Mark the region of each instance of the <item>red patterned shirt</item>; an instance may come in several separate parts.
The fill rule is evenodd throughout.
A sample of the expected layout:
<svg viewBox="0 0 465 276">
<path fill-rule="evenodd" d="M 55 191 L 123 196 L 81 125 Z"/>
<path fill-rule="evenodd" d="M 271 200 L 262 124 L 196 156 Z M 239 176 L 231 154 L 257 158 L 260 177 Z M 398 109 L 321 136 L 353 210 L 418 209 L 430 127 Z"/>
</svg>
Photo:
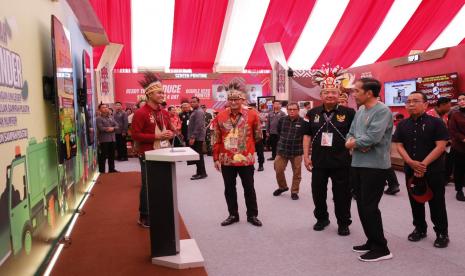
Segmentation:
<svg viewBox="0 0 465 276">
<path fill-rule="evenodd" d="M 262 134 L 259 116 L 255 110 L 249 110 L 242 108 L 235 117 L 228 108 L 217 115 L 212 124 L 214 126 L 212 135 L 213 153 L 213 159 L 226 166 L 249 166 L 254 164 L 255 142 L 262 140 Z"/>
</svg>

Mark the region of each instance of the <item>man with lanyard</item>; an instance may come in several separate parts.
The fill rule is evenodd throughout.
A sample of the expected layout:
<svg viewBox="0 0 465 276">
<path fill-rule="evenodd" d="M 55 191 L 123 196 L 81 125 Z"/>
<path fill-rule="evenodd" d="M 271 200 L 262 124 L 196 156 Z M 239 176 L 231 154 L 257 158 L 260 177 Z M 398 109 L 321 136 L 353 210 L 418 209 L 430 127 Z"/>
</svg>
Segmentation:
<svg viewBox="0 0 465 276">
<path fill-rule="evenodd" d="M 190 99 L 190 104 L 193 110 L 190 115 L 189 120 L 188 129 L 189 145 L 198 153 L 200 157 L 199 161 L 195 161 L 196 167 L 196 173 L 191 178 L 191 180 L 197 180 L 202 179 L 207 177 L 204 161 L 203 146 L 205 139 L 205 114 L 202 108 L 200 108 L 199 102 L 199 98 L 194 96 Z"/>
<path fill-rule="evenodd" d="M 298 200 L 300 196 L 298 196 L 301 179 L 301 169 L 303 149 L 302 142 L 304 133 L 306 126 L 306 122 L 299 115 L 299 107 L 297 103 L 289 103 L 287 106 L 288 115 L 280 118 L 278 125 L 279 140 L 277 150 L 277 155 L 274 163 L 274 167 L 279 188 L 274 191 L 273 195 L 278 196 L 289 189 L 286 182 L 285 171 L 288 163 L 290 161 L 293 173 L 293 177 L 291 191 L 291 196 L 292 200 Z"/>
<path fill-rule="evenodd" d="M 426 114 L 425 111 L 428 105 L 426 95 L 420 92 L 412 92 L 408 97 L 406 103 L 406 107 L 411 117 L 400 122 L 397 127 L 394 135 L 394 139 L 399 153 L 406 163 L 404 168 L 405 172 L 406 182 L 413 181 L 412 177 L 419 178 L 423 178 L 427 184 L 427 189 L 431 189 L 432 193 L 432 197 L 429 201 L 431 219 L 434 224 L 434 228 L 437 237 L 434 243 L 435 247 L 442 248 L 447 247 L 449 242 L 448 231 L 448 224 L 445 200 L 445 180 L 443 176 L 445 171 L 444 154 L 445 149 L 449 136 L 445 125 L 441 119 Z M 410 203 L 412 210 L 414 230 L 408 237 L 409 241 L 416 242 L 426 237 L 427 233 L 427 225 L 425 219 L 425 201 L 420 201 L 409 192 Z"/>
<path fill-rule="evenodd" d="M 271 147 L 272 155 L 268 160 L 271 161 L 275 160 L 278 141 L 279 140 L 279 136 L 277 132 L 277 126 L 280 118 L 287 115 L 281 110 L 281 102 L 277 100 L 273 101 L 273 109 L 272 111 L 268 113 L 267 128 L 266 126 L 267 131 L 267 135 L 269 138 L 269 143 Z"/>
<path fill-rule="evenodd" d="M 262 226 L 262 222 L 257 218 L 258 210 L 254 185 L 254 161 L 255 143 L 261 141 L 262 137 L 259 118 L 257 112 L 243 108 L 243 96 L 241 91 L 245 91 L 239 84 L 233 83 L 230 87 L 228 95 L 229 108 L 222 111 L 216 116 L 212 124 L 214 126 L 212 138 L 213 150 L 213 157 L 215 168 L 222 173 L 225 187 L 225 196 L 228 208 L 229 214 L 228 218 L 221 223 L 222 226 L 227 226 L 239 221 L 239 217 L 237 199 L 236 182 L 237 174 L 241 178 L 247 210 L 247 221 L 255 226 Z"/>
<path fill-rule="evenodd" d="M 141 169 L 142 184 L 140 192 L 140 199 L 139 210 L 140 214 L 138 222 L 142 227 L 150 227 L 149 217 L 147 189 L 145 165 L 145 152 L 159 148 L 170 147 L 170 141 L 174 136 L 174 130 L 171 126 L 169 112 L 161 108 L 161 104 L 164 100 L 164 93 L 162 84 L 159 80 L 153 73 L 148 72 L 144 74 L 144 79 L 139 82 L 144 89 L 147 99 L 147 104 L 136 111 L 132 123 L 132 137 L 135 142 L 135 149 L 139 157 Z"/>
<path fill-rule="evenodd" d="M 314 215 L 317 221 L 313 228 L 316 231 L 322 231 L 330 222 L 326 204 L 328 179 L 331 178 L 332 184 L 332 190 L 338 227 L 338 235 L 345 236 L 350 234 L 349 226 L 351 223 L 350 207 L 352 198 L 349 185 L 350 153 L 344 146 L 346 137 L 355 114 L 354 110 L 350 108 L 338 105 L 338 100 L 340 92 L 340 81 L 323 74 L 324 79 L 320 81 L 321 90 L 320 95 L 323 104 L 308 111 L 306 116 L 309 121 L 308 127 L 303 140 L 304 158 L 304 163 L 307 170 L 312 171 L 312 195 L 315 207 L 314 211 Z M 311 160 L 309 157 L 309 151 L 310 145 L 312 150 Z M 345 73 L 341 69 L 340 74 Z"/>
</svg>

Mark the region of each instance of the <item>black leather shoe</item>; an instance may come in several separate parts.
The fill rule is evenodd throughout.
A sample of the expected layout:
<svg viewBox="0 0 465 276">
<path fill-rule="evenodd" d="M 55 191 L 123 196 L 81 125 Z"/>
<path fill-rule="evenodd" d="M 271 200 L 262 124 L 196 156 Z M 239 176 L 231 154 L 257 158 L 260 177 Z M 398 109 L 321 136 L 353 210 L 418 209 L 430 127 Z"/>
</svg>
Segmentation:
<svg viewBox="0 0 465 276">
<path fill-rule="evenodd" d="M 339 227 L 338 225 L 338 235 L 342 236 L 346 236 L 350 235 L 350 231 L 348 226 L 344 225 L 340 225 Z"/>
<path fill-rule="evenodd" d="M 299 198 L 298 194 L 296 193 L 291 193 L 291 199 L 294 200 L 298 200 Z"/>
<path fill-rule="evenodd" d="M 415 242 L 419 241 L 427 236 L 427 235 L 426 231 L 421 231 L 417 229 L 414 229 L 413 232 L 408 235 L 408 240 L 414 242 Z"/>
<path fill-rule="evenodd" d="M 273 192 L 273 193 L 274 196 L 278 196 L 282 194 L 282 193 L 287 191 L 290 189 L 288 188 L 279 188 Z"/>
<path fill-rule="evenodd" d="M 400 190 L 398 186 L 393 186 L 395 187 L 388 187 L 384 193 L 388 195 L 394 195 L 399 192 L 400 192 Z"/>
<path fill-rule="evenodd" d="M 120 172 L 116 170 L 113 170 L 109 171 L 109 173 L 116 173 Z"/>
<path fill-rule="evenodd" d="M 200 176 L 197 174 L 195 174 L 191 176 L 192 178 Z"/>
<path fill-rule="evenodd" d="M 204 174 L 206 175 L 199 175 L 191 177 L 191 180 L 197 180 L 206 178 L 208 175 Z"/>
<path fill-rule="evenodd" d="M 231 215 L 221 223 L 221 226 L 227 226 L 237 222 L 239 222 L 239 216 L 235 216 Z"/>
<path fill-rule="evenodd" d="M 276 159 L 272 157 L 267 159 L 269 161 L 274 161 Z"/>
<path fill-rule="evenodd" d="M 324 230 L 324 228 L 330 224 L 330 221 L 328 220 L 319 220 L 313 227 L 314 230 L 316 231 L 320 231 Z"/>
<path fill-rule="evenodd" d="M 264 169 L 263 165 L 259 165 L 258 170 L 259 171 L 264 171 Z"/>
<path fill-rule="evenodd" d="M 253 217 L 249 217 L 248 216 L 247 221 L 250 223 L 255 226 L 260 227 L 262 226 L 262 222 L 255 216 L 251 216 Z"/>
<path fill-rule="evenodd" d="M 434 243 L 434 247 L 439 248 L 446 248 L 448 246 L 449 242 L 449 238 L 447 234 L 437 234 L 437 237 Z"/>
<path fill-rule="evenodd" d="M 465 201 L 465 196 L 463 191 L 458 191 L 456 195 L 456 199 L 459 201 L 463 201 L 461 202 Z"/>
</svg>

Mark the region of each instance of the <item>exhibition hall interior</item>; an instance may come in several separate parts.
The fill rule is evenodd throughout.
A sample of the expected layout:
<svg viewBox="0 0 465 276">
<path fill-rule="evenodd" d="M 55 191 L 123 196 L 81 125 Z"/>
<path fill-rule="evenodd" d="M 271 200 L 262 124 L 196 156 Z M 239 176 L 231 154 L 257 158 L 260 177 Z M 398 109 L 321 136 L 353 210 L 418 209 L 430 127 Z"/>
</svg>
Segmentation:
<svg viewBox="0 0 465 276">
<path fill-rule="evenodd" d="M 53 0 L 0 0 L 0 176 L 0 275 L 149 275 L 172 276 L 399 275 L 465 275 L 465 17 L 465 0 Z"/>
</svg>

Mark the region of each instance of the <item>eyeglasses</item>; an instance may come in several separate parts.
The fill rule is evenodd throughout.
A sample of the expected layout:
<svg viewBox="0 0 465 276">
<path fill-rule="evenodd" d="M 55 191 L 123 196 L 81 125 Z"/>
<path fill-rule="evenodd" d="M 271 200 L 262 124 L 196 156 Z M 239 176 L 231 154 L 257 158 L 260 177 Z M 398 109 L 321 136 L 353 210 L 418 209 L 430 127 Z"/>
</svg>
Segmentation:
<svg viewBox="0 0 465 276">
<path fill-rule="evenodd" d="M 300 109 L 293 108 L 289 108 L 286 110 L 291 111 L 297 111 Z"/>
<path fill-rule="evenodd" d="M 424 101 L 420 100 L 407 100 L 405 104 L 407 105 L 414 104 L 424 103 Z"/>
</svg>

